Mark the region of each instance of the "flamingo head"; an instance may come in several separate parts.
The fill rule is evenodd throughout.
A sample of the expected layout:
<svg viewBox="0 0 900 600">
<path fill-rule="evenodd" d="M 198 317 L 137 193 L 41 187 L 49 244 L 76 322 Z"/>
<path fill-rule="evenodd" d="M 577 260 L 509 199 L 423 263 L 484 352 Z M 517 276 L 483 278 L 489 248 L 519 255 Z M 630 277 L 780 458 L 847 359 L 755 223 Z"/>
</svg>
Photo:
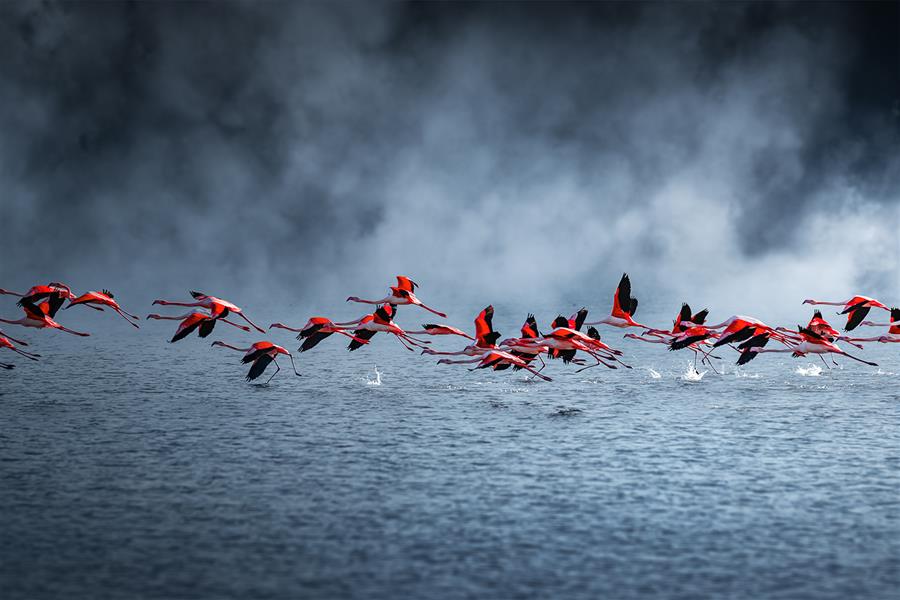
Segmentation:
<svg viewBox="0 0 900 600">
<path fill-rule="evenodd" d="M 213 341 L 211 344 L 211 346 L 225 346 L 225 344 L 221 341 Z"/>
<path fill-rule="evenodd" d="M 816 305 L 817 303 L 818 302 L 812 299 L 805 299 L 802 304 L 804 305 L 808 304 L 812 305 Z"/>
</svg>

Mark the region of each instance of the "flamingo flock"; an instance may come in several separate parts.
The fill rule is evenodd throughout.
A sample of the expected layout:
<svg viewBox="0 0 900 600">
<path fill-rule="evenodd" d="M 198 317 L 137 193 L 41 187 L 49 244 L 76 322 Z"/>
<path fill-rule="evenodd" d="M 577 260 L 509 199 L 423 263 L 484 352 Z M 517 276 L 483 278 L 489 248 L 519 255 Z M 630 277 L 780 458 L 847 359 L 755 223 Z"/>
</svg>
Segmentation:
<svg viewBox="0 0 900 600">
<path fill-rule="evenodd" d="M 845 301 L 804 300 L 803 305 L 842 307 L 837 314 L 846 317 L 843 334 L 832 327 L 817 308 L 808 323 L 795 329 L 768 325 L 751 316 L 735 315 L 715 325 L 708 324 L 709 309 L 694 311 L 687 302 L 681 305 L 670 328 L 649 327 L 634 320 L 638 305 L 627 272 L 622 276 L 613 297 L 610 314 L 596 321 L 587 321 L 588 311 L 585 307 L 568 317 L 559 314 L 542 334 L 536 316 L 528 313 L 517 336 L 505 338 L 493 327 L 494 307 L 490 304 L 475 317 L 473 333 L 446 324 L 426 323 L 418 330 L 405 330 L 394 321 L 399 306 L 417 307 L 445 319 L 447 315 L 423 303 L 415 294 L 418 284 L 408 277 L 399 275 L 388 296 L 374 301 L 351 296 L 346 301 L 375 305 L 375 310 L 349 322 L 336 322 L 324 316 L 311 316 L 301 328 L 273 322 L 268 330 L 281 329 L 297 333 L 300 354 L 311 350 L 336 333 L 349 339 L 347 349 L 354 352 L 368 345 L 377 333 L 391 334 L 404 349 L 439 358 L 438 365 L 473 365 L 470 370 L 480 369 L 526 371 L 534 378 L 552 381 L 543 371 L 552 360 L 577 366 L 577 372 L 596 367 L 632 369 L 623 360 L 624 352 L 605 343 L 596 325 L 636 330 L 641 333 L 625 333 L 623 339 L 664 345 L 671 351 L 687 350 L 693 353 L 695 367 L 698 360 L 716 370 L 711 359 L 722 360 L 717 353 L 729 348 L 737 353 L 736 365 L 744 365 L 765 353 L 788 353 L 795 357 L 830 355 L 833 364 L 838 356 L 872 366 L 878 365 L 841 349 L 839 342 L 863 350 L 863 343 L 900 343 L 900 310 L 867 296 L 855 296 Z M 18 319 L 0 318 L 2 323 L 37 329 L 51 329 L 82 337 L 90 335 L 63 326 L 55 320 L 59 311 L 81 305 L 98 311 L 111 310 L 137 329 L 141 318 L 124 310 L 109 290 L 92 291 L 76 296 L 68 285 L 54 281 L 20 293 L 0 289 L 0 295 L 16 296 L 24 316 Z M 169 343 L 175 343 L 196 333 L 199 338 L 209 337 L 219 321 L 247 333 L 253 330 L 266 334 L 233 302 L 192 290 L 193 301 L 155 300 L 152 305 L 190 307 L 192 311 L 181 315 L 149 314 L 145 319 L 179 321 Z M 259 340 L 243 348 L 215 340 L 211 346 L 242 352 L 241 364 L 251 365 L 245 380 L 256 381 L 272 364 L 274 368 L 265 385 L 281 370 L 276 359 L 287 356 L 295 375 L 299 376 L 291 351 L 269 340 Z M 29 344 L 0 331 L 0 347 L 32 361 L 40 360 L 41 355 L 21 349 Z M 430 348 L 432 342 L 422 336 L 455 336 L 472 342 L 458 350 L 440 351 Z M 882 335 L 863 337 L 847 335 L 860 327 L 888 328 Z M 889 312 L 889 323 L 865 320 L 873 308 Z M 14 364 L 0 362 L 0 369 L 14 369 Z M 246 325 L 227 317 L 240 318 Z"/>
</svg>

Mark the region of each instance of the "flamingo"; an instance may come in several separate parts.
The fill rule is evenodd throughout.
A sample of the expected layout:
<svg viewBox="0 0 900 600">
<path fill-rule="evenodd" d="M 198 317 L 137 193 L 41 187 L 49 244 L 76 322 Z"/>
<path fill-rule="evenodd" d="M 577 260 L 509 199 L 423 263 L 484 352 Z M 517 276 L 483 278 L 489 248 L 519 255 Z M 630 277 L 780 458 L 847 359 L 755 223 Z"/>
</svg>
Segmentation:
<svg viewBox="0 0 900 600">
<path fill-rule="evenodd" d="M 160 300 L 155 300 L 152 304 L 192 307 L 203 307 L 209 310 L 213 318 L 221 318 L 226 316 L 230 313 L 235 313 L 243 319 L 254 328 L 261 333 L 265 333 L 265 331 L 251 321 L 249 319 L 238 306 L 228 301 L 196 291 L 190 291 L 191 296 L 198 301 L 193 303 L 188 303 Z"/>
<path fill-rule="evenodd" d="M 396 276 L 398 285 L 390 287 L 391 291 L 391 295 L 379 300 L 367 300 L 359 298 L 355 296 L 348 297 L 346 301 L 380 305 L 384 304 L 401 305 L 415 305 L 446 319 L 446 314 L 433 309 L 422 303 L 415 295 L 414 290 L 419 285 L 407 277 L 403 276 Z"/>
<path fill-rule="evenodd" d="M 852 341 L 875 341 L 883 343 L 900 343 L 900 309 L 896 308 L 890 308 L 891 315 L 890 319 L 890 323 L 877 323 L 869 321 L 863 321 L 860 325 L 871 326 L 889 327 L 888 333 L 879 337 L 865 338 L 852 338 Z"/>
<path fill-rule="evenodd" d="M 186 337 L 199 328 L 199 337 L 204 338 L 208 336 L 213 330 L 217 321 L 219 320 L 247 332 L 251 331 L 248 327 L 232 322 L 223 317 L 216 318 L 204 313 L 198 311 L 194 311 L 180 316 L 164 316 L 156 314 L 151 314 L 146 317 L 149 320 L 180 320 L 181 322 L 169 343 L 174 343 Z"/>
<path fill-rule="evenodd" d="M 37 360 L 41 355 L 24 351 L 16 347 L 15 343 L 24 346 L 28 346 L 27 342 L 14 338 L 6 334 L 0 329 L 0 348 L 7 348 L 32 360 Z M 11 369 L 14 365 L 8 366 L 2 363 L 3 368 Z"/>
<path fill-rule="evenodd" d="M 533 314 L 528 314 L 520 330 L 521 338 L 508 338 L 498 344 L 511 354 L 530 364 L 537 358 L 541 361 L 542 367 L 538 370 L 542 370 L 546 365 L 540 355 L 541 353 L 550 351 L 549 347 L 545 345 L 537 345 L 531 342 L 540 337 L 536 320 Z M 514 366 L 514 371 L 522 368 Z"/>
<path fill-rule="evenodd" d="M 864 360 L 849 354 L 840 348 L 834 343 L 829 341 L 822 336 L 802 326 L 798 326 L 798 332 L 803 340 L 798 344 L 784 349 L 756 348 L 752 349 L 757 353 L 791 353 L 795 357 L 802 357 L 808 354 L 838 354 L 870 366 L 878 366 L 876 363 Z"/>
<path fill-rule="evenodd" d="M 246 377 L 247 382 L 257 379 L 265 370 L 270 363 L 274 363 L 276 368 L 275 372 L 271 375 L 264 385 L 269 383 L 280 370 L 276 358 L 278 354 L 285 354 L 290 358 L 295 375 L 300 376 L 302 375 L 297 371 L 291 353 L 283 347 L 276 345 L 269 341 L 261 341 L 253 343 L 249 348 L 239 348 L 220 341 L 214 341 L 210 346 L 220 346 L 238 351 L 245 352 L 245 354 L 241 361 L 244 364 L 253 363 Z"/>
<path fill-rule="evenodd" d="M 57 329 L 71 334 L 85 337 L 91 334 L 74 331 L 67 328 L 54 321 L 52 317 L 53 305 L 49 302 L 38 306 L 22 298 L 19 302 L 25 314 L 24 318 L 17 320 L 9 320 L 0 318 L 0 322 L 41 329 L 46 328 Z"/>
<path fill-rule="evenodd" d="M 42 306 L 41 301 L 46 299 L 47 308 L 41 309 L 52 318 L 67 299 L 71 300 L 75 298 L 68 286 L 62 283 L 56 282 L 50 282 L 49 284 L 34 286 L 23 294 L 0 289 L 0 294 L 20 296 L 20 300 L 16 304 L 21 307 L 26 302 L 31 303 L 37 306 Z"/>
<path fill-rule="evenodd" d="M 368 343 L 368 340 L 364 340 L 356 337 L 346 332 L 341 326 L 358 324 L 362 319 L 346 323 L 333 323 L 331 320 L 324 317 L 311 317 L 303 328 L 294 328 L 281 323 L 274 323 L 270 325 L 270 329 L 275 328 L 280 328 L 299 333 L 296 339 L 304 341 L 299 350 L 300 353 L 310 350 L 320 342 L 334 333 L 338 333 L 348 337 L 361 343 Z"/>
<path fill-rule="evenodd" d="M 848 314 L 848 319 L 844 329 L 850 331 L 856 328 L 863 320 L 869 312 L 871 308 L 880 308 L 890 311 L 890 308 L 882 303 L 872 298 L 864 296 L 854 296 L 850 300 L 843 302 L 831 302 L 808 299 L 804 300 L 802 304 L 837 306 L 844 306 L 843 310 L 837 314 L 841 315 Z"/>
<path fill-rule="evenodd" d="M 614 296 L 613 307 L 610 315 L 599 321 L 585 323 L 588 325 L 594 325 L 605 324 L 620 328 L 633 327 L 638 327 L 646 329 L 652 329 L 634 321 L 632 316 L 635 314 L 639 301 L 631 296 L 631 283 L 628 274 L 624 273 L 620 281 Z"/>
<path fill-rule="evenodd" d="M 864 347 L 856 343 L 850 338 L 842 335 L 829 324 L 824 318 L 820 310 L 816 309 L 806 328 L 822 336 L 828 341 L 833 342 L 843 340 L 860 349 Z M 802 341 L 799 335 L 784 327 L 775 327 L 776 331 L 782 332 L 786 336 L 792 341 L 796 343 Z"/>
<path fill-rule="evenodd" d="M 549 357 L 554 358 L 561 358 L 565 364 L 576 361 L 574 351 L 580 350 L 588 354 L 598 362 L 592 366 L 600 364 L 612 369 L 618 368 L 604 361 L 607 360 L 615 360 L 627 368 L 632 368 L 615 358 L 623 353 L 619 350 L 614 350 L 599 340 L 599 334 L 593 327 L 589 332 L 593 335 L 588 335 L 567 327 L 558 327 L 551 332 L 544 334 L 542 338 L 531 340 L 520 340 L 520 344 L 544 345 L 550 349 Z"/>
<path fill-rule="evenodd" d="M 113 293 L 105 289 L 102 292 L 90 291 L 76 298 L 70 300 L 68 306 L 65 307 L 65 311 L 75 305 L 82 305 L 89 306 L 103 310 L 102 306 L 107 306 L 111 308 L 126 320 L 129 324 L 139 329 L 139 325 L 131 321 L 131 319 L 139 320 L 140 318 L 124 311 L 114 299 Z"/>
<path fill-rule="evenodd" d="M 479 363 L 479 365 L 470 370 L 489 368 L 496 370 L 503 370 L 512 366 L 527 370 L 544 381 L 553 381 L 550 377 L 545 376 L 530 366 L 522 359 L 507 352 L 496 350 L 490 350 L 480 356 L 470 359 L 455 360 L 449 359 L 440 359 L 437 364 L 456 364 Z"/>
<path fill-rule="evenodd" d="M 385 304 L 378 307 L 373 313 L 362 318 L 353 333 L 354 338 L 348 346 L 348 350 L 353 351 L 359 348 L 379 332 L 392 333 L 405 348 L 412 351 L 414 349 L 410 345 L 422 348 L 422 344 L 431 343 L 410 337 L 406 332 L 392 321 L 396 307 L 391 304 Z M 351 327 L 342 327 L 343 330 Z"/>
<path fill-rule="evenodd" d="M 463 331 L 457 328 L 449 326 L 436 324 L 422 324 L 423 329 L 419 331 L 406 332 L 415 335 L 454 335 L 466 338 L 473 341 L 476 339 L 474 338 Z"/>
<path fill-rule="evenodd" d="M 437 355 L 455 355 L 480 356 L 491 350 L 496 348 L 496 343 L 500 336 L 499 332 L 494 331 L 492 324 L 492 320 L 494 313 L 493 305 L 489 305 L 479 313 L 474 322 L 475 326 L 475 344 L 467 346 L 462 351 L 452 352 L 441 352 L 426 348 L 421 352 L 424 354 Z"/>
<path fill-rule="evenodd" d="M 786 337 L 775 329 L 769 326 L 757 319 L 751 317 L 740 315 L 735 315 L 719 324 L 707 326 L 707 329 L 714 330 L 725 328 L 721 332 L 717 334 L 717 340 L 713 345 L 713 349 L 728 344 L 746 341 L 755 335 L 765 332 L 767 332 L 771 338 L 779 341 L 786 342 Z"/>
</svg>

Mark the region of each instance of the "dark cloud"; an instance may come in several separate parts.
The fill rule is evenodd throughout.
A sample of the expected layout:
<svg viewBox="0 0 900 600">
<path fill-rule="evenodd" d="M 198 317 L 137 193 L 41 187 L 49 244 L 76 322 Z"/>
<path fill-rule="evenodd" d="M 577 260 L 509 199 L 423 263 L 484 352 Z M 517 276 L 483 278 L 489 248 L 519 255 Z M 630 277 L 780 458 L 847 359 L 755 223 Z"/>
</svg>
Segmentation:
<svg viewBox="0 0 900 600">
<path fill-rule="evenodd" d="M 886 247 L 895 255 L 900 136 L 900 14 L 897 3 L 526 4 L 70 3 L 0 4 L 0 177 L 5 244 L 1 278 L 23 286 L 54 275 L 88 287 L 141 286 L 147 290 L 262 288 L 263 284 L 309 297 L 379 289 L 394 272 L 424 273 L 432 288 L 464 287 L 478 294 L 510 293 L 523 287 L 534 294 L 610 282 L 620 270 L 644 271 L 646 280 L 682 293 L 688 284 L 739 286 L 748 266 L 795 285 L 802 268 L 828 250 L 820 238 L 864 248 L 830 266 L 830 292 L 862 282 L 898 293 L 896 261 L 879 259 Z"/>
</svg>

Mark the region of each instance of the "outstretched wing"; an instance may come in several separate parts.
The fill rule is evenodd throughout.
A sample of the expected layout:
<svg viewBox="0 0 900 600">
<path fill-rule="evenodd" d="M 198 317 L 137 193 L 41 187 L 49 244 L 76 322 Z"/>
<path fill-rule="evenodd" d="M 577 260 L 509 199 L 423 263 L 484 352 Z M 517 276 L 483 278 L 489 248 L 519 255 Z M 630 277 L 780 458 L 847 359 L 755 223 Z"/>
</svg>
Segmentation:
<svg viewBox="0 0 900 600">
<path fill-rule="evenodd" d="M 870 310 L 870 307 L 857 305 L 857 308 L 853 309 L 849 314 L 847 323 L 845 327 L 845 331 L 850 331 L 856 328 L 864 319 Z"/>
<path fill-rule="evenodd" d="M 365 344 L 359 340 L 369 340 L 375 335 L 376 331 L 366 330 L 357 330 L 353 332 L 354 337 L 359 338 L 351 340 L 348 346 L 348 351 L 353 351 L 363 346 Z"/>
<path fill-rule="evenodd" d="M 397 276 L 396 278 L 398 283 L 397 287 L 402 290 L 409 292 L 414 292 L 415 288 L 418 287 L 418 284 L 407 277 L 403 276 Z"/>
<path fill-rule="evenodd" d="M 260 376 L 274 359 L 271 354 L 266 353 L 261 355 L 255 360 L 246 377 L 246 381 L 252 381 Z"/>
<path fill-rule="evenodd" d="M 55 292 L 50 294 L 47 301 L 48 305 L 47 313 L 52 319 L 55 315 L 62 306 L 66 300 L 66 296 L 61 292 Z"/>
<path fill-rule="evenodd" d="M 616 291 L 614 298 L 613 314 L 628 313 L 631 307 L 631 284 L 627 273 L 623 273 Z"/>
<path fill-rule="evenodd" d="M 316 331 L 311 333 L 306 336 L 299 350 L 300 352 L 304 352 L 310 350 L 323 340 L 333 334 L 329 332 Z"/>
<path fill-rule="evenodd" d="M 489 305 L 479 313 L 474 322 L 475 326 L 476 340 L 479 344 L 482 343 L 486 336 L 493 332 L 492 321 L 494 310 L 493 306 Z"/>
<path fill-rule="evenodd" d="M 216 323 L 216 319 L 208 319 L 201 322 L 199 326 L 199 338 L 205 338 L 211 334 L 214 329 Z"/>
<path fill-rule="evenodd" d="M 580 331 L 581 327 L 586 319 L 588 314 L 588 310 L 584 307 L 578 311 L 574 317 L 574 325 L 575 325 L 574 329 Z"/>
<path fill-rule="evenodd" d="M 690 319 L 692 323 L 699 325 L 704 325 L 710 311 L 707 309 L 703 309 L 694 315 Z"/>
</svg>

